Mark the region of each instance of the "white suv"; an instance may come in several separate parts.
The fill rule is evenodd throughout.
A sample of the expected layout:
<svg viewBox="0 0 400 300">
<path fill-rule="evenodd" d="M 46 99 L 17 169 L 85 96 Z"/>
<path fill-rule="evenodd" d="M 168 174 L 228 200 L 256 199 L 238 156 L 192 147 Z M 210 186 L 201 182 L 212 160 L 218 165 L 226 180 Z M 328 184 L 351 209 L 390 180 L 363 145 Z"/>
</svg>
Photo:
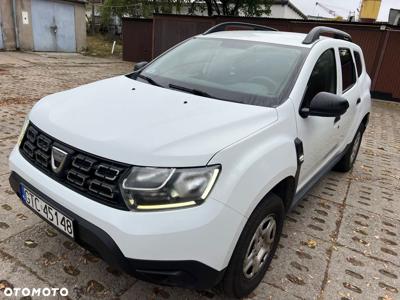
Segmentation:
<svg viewBox="0 0 400 300">
<path fill-rule="evenodd" d="M 370 94 L 371 79 L 366 72 L 362 51 L 347 33 L 327 27 L 316 27 L 307 34 L 279 32 L 271 28 L 246 23 L 223 23 L 198 36 L 188 39 L 149 63 L 138 63 L 134 73 L 100 81 L 45 97 L 30 112 L 18 143 L 10 156 L 11 186 L 26 205 L 78 243 L 96 253 L 108 262 L 140 278 L 158 283 L 196 288 L 209 288 L 220 282 L 227 294 L 239 297 L 249 294 L 261 281 L 276 250 L 286 214 L 328 170 L 349 171 L 355 161 L 363 133 L 367 125 L 371 103 Z M 333 34 L 333 38 L 319 36 L 324 33 Z"/>
</svg>

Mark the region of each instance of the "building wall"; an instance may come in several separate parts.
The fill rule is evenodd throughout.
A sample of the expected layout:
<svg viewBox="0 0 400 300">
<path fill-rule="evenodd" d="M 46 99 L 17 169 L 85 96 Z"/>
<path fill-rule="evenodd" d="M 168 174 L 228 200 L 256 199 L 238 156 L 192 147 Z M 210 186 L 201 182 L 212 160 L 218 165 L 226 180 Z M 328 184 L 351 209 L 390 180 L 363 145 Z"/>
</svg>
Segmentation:
<svg viewBox="0 0 400 300">
<path fill-rule="evenodd" d="M 2 27 L 1 23 L 2 25 L 1 18 L 1 11 L 0 14 L 0 49 L 3 49 L 4 45 L 3 47 L 3 38 Z"/>
<path fill-rule="evenodd" d="M 284 17 L 282 18 L 293 19 L 303 19 L 303 17 L 302 17 L 291 8 L 289 6 L 285 6 L 285 10 Z"/>
<path fill-rule="evenodd" d="M 9 49 L 11 50 L 16 48 L 15 41 L 15 36 L 13 20 L 12 13 L 12 0 L 0 0 L 0 11 L 2 22 L 2 29 L 3 39 L 4 49 Z"/>
<path fill-rule="evenodd" d="M 0 49 L 3 49 L 3 40 L 2 25 L 2 21 L 1 8 L 0 11 Z"/>
<path fill-rule="evenodd" d="M 77 52 L 80 52 L 86 49 L 87 45 L 87 41 L 86 22 L 86 12 L 85 5 L 80 4 L 76 3 L 78 4 L 75 4 L 75 32 L 76 44 Z"/>
<path fill-rule="evenodd" d="M 287 5 L 277 4 L 275 4 L 271 6 L 271 13 L 269 16 L 269 17 L 278 18 L 297 19 L 301 19 L 303 18 L 299 15 L 292 9 Z"/>
<path fill-rule="evenodd" d="M 21 50 L 32 51 L 34 47 L 32 25 L 31 0 L 16 0 L 16 15 L 18 26 L 18 31 L 20 47 Z M 9 50 L 14 50 L 17 48 L 15 36 L 15 32 L 12 8 L 12 0 L 0 0 L 0 12 L 2 23 L 2 28 L 4 49 Z M 86 29 L 85 8 L 85 4 L 74 3 L 75 21 L 75 31 L 76 47 L 78 52 L 84 50 L 86 47 Z M 70 3 L 59 0 L 48 0 L 57 2 Z M 26 25 L 23 19 L 27 14 L 27 23 Z"/>
<path fill-rule="evenodd" d="M 31 4 L 31 0 L 20 0 L 16 2 L 17 21 L 18 23 L 19 37 L 20 49 L 29 51 L 33 51 L 33 38 L 32 25 Z M 27 14 L 27 22 L 23 22 L 23 17 L 26 17 L 25 14 Z"/>
<path fill-rule="evenodd" d="M 283 18 L 285 14 L 285 11 L 286 5 L 282 5 L 279 4 L 275 5 L 271 5 L 270 10 L 271 8 L 271 14 L 268 16 L 275 18 Z"/>
</svg>

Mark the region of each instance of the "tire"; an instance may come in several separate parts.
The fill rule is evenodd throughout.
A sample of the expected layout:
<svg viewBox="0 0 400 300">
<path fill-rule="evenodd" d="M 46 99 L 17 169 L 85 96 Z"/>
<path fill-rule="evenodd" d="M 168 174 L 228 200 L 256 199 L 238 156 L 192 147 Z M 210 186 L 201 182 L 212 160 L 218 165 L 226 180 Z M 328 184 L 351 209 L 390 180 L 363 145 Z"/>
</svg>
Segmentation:
<svg viewBox="0 0 400 300">
<path fill-rule="evenodd" d="M 279 197 L 274 194 L 269 194 L 264 199 L 255 209 L 248 220 L 241 234 L 233 253 L 222 282 L 222 287 L 225 293 L 229 296 L 239 298 L 245 297 L 255 289 L 263 278 L 271 262 L 276 250 L 281 235 L 285 214 L 283 202 Z M 251 257 L 250 252 L 259 254 L 255 257 L 264 258 L 257 260 L 247 259 Z M 255 243 L 260 238 L 266 243 Z M 275 224 L 275 231 L 271 230 Z M 262 263 L 258 264 L 259 260 Z M 273 238 L 267 238 L 268 236 Z"/>
<path fill-rule="evenodd" d="M 342 158 L 333 168 L 334 171 L 345 172 L 347 172 L 351 170 L 357 157 L 363 136 L 364 128 L 362 124 L 357 131 L 351 145 Z"/>
</svg>

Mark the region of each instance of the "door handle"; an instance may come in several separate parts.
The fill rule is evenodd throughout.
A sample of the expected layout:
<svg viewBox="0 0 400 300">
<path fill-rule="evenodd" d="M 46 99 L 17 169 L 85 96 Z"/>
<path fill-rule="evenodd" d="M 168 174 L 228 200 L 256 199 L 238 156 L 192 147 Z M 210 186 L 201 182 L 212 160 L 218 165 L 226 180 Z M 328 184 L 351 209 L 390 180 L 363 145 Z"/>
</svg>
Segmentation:
<svg viewBox="0 0 400 300">
<path fill-rule="evenodd" d="M 54 26 L 50 26 L 50 29 L 56 34 L 57 33 L 57 29 L 58 29 L 57 25 L 52 25 Z"/>
<path fill-rule="evenodd" d="M 361 103 L 361 98 L 358 98 L 356 102 L 356 106 L 357 105 Z"/>
</svg>

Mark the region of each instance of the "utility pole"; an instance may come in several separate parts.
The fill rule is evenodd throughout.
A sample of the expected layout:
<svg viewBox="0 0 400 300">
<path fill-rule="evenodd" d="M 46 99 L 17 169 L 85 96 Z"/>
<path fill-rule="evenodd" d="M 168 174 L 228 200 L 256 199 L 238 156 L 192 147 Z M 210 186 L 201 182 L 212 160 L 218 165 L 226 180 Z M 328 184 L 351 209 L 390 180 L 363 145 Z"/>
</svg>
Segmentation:
<svg viewBox="0 0 400 300">
<path fill-rule="evenodd" d="M 91 34 L 94 35 L 95 33 L 95 6 L 94 4 L 95 0 L 90 1 L 92 2 L 92 15 L 91 18 L 92 16 L 91 24 L 92 22 L 91 27 Z"/>
</svg>

